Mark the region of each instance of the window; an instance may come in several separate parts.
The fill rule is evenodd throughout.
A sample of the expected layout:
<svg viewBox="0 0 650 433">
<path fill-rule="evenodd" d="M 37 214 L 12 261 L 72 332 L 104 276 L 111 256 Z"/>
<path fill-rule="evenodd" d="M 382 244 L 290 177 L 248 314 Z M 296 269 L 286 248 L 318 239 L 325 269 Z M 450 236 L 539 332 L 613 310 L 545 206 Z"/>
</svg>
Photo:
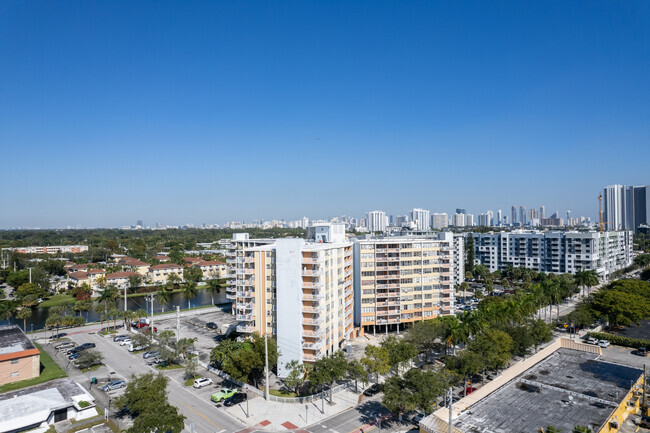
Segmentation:
<svg viewBox="0 0 650 433">
<path fill-rule="evenodd" d="M 11 362 L 11 364 L 18 364 L 19 362 L 19 360 L 17 359 L 12 359 Z"/>
</svg>

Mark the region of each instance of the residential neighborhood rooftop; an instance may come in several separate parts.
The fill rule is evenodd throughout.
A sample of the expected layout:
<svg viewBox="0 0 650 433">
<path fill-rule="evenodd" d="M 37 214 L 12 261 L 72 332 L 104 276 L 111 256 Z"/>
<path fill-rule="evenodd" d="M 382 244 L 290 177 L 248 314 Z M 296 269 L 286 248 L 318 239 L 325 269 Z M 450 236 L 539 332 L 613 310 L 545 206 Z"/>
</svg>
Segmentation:
<svg viewBox="0 0 650 433">
<path fill-rule="evenodd" d="M 17 325 L 5 325 L 0 327 L 0 355 L 6 355 L 18 352 L 33 350 L 38 350 L 31 341 Z"/>
</svg>

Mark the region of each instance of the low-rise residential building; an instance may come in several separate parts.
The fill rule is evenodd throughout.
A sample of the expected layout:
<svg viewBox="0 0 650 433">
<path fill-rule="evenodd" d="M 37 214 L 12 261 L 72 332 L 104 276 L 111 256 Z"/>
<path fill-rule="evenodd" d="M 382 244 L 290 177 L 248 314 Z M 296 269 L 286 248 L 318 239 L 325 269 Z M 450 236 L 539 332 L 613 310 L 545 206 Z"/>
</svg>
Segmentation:
<svg viewBox="0 0 650 433">
<path fill-rule="evenodd" d="M 116 263 L 122 266 L 125 270 L 130 271 L 136 272 L 142 276 L 144 276 L 148 273 L 150 264 L 131 257 L 121 257 Z"/>
<path fill-rule="evenodd" d="M 233 310 L 239 322 L 238 332 L 249 336 L 254 332 L 276 336 L 280 355 L 278 363 L 278 376 L 285 377 L 288 373 L 286 366 L 290 361 L 311 362 L 338 350 L 344 342 L 353 337 L 355 332 L 353 325 L 352 243 L 345 240 L 344 224 L 318 223 L 308 229 L 308 239 L 274 239 L 252 240 L 240 234 L 233 236 L 231 257 L 235 268 L 232 281 Z"/>
<path fill-rule="evenodd" d="M 68 377 L 17 390 L 0 394 L 0 432 L 12 432 L 27 431 L 41 433 L 49 431 L 51 425 L 67 420 L 78 421 L 93 417 L 98 415 L 93 396 L 78 383 Z"/>
<path fill-rule="evenodd" d="M 119 289 L 129 288 L 130 285 L 129 280 L 130 277 L 141 277 L 143 276 L 139 273 L 131 271 L 123 271 L 119 272 L 111 273 L 106 275 L 106 285 L 113 285 Z"/>
<path fill-rule="evenodd" d="M 0 385 L 39 377 L 40 373 L 40 352 L 31 341 L 17 325 L 0 326 Z"/>
<path fill-rule="evenodd" d="M 168 278 L 170 274 L 176 274 L 182 281 L 183 277 L 183 267 L 179 265 L 171 263 L 162 264 L 150 266 L 147 276 L 152 283 L 158 284 L 162 284 L 166 283 Z"/>
<path fill-rule="evenodd" d="M 30 254 L 48 254 L 71 253 L 79 253 L 88 251 L 88 246 L 84 245 L 67 245 L 63 246 L 38 246 L 7 248 L 3 248 L 3 250 L 12 251 L 19 253 Z"/>
<path fill-rule="evenodd" d="M 549 231 L 516 230 L 511 232 L 473 233 L 475 256 L 475 263 L 485 265 L 489 271 L 503 270 L 508 266 L 529 268 L 539 272 L 552 273 L 574 273 L 585 270 L 595 270 L 600 278 L 607 278 L 611 273 L 629 266 L 632 262 L 632 231 L 588 232 L 564 231 L 553 232 Z"/>
<path fill-rule="evenodd" d="M 202 261 L 198 262 L 193 265 L 201 270 L 203 274 L 203 279 L 214 279 L 223 278 L 226 276 L 228 268 L 227 264 L 224 262 L 215 260 L 213 261 Z"/>
<path fill-rule="evenodd" d="M 456 268 L 464 259 L 462 236 L 455 236 L 449 231 L 425 236 L 363 237 L 354 241 L 355 277 L 355 322 L 367 332 L 399 330 L 406 324 L 454 313 L 454 293 L 455 285 L 463 281 L 463 274 Z"/>
</svg>

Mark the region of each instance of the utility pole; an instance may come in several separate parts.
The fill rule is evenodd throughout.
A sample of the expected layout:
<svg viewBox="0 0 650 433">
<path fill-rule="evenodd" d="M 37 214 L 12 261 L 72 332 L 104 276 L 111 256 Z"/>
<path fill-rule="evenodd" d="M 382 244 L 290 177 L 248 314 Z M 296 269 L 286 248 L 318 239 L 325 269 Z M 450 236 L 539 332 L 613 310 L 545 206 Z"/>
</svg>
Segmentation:
<svg viewBox="0 0 650 433">
<path fill-rule="evenodd" d="M 453 413 L 452 409 L 453 397 L 452 387 L 450 387 L 448 391 L 448 397 L 449 417 L 449 433 L 452 433 L 452 421 Z"/>
<path fill-rule="evenodd" d="M 177 337 L 176 335 L 177 340 L 175 341 L 179 341 L 180 339 L 180 306 L 176 306 L 176 325 Z"/>
<path fill-rule="evenodd" d="M 127 287 L 125 284 L 124 289 L 124 311 L 127 311 Z"/>
<path fill-rule="evenodd" d="M 31 285 L 32 281 L 32 268 L 29 268 L 29 282 Z"/>
<path fill-rule="evenodd" d="M 149 295 L 151 306 L 151 317 L 150 324 L 151 338 L 153 342 L 154 336 L 154 300 L 153 293 Z"/>
<path fill-rule="evenodd" d="M 268 354 L 268 340 L 267 342 L 268 335 L 266 332 L 264 336 L 265 346 L 265 371 L 266 375 L 265 382 L 265 398 L 268 402 L 269 398 L 269 375 Z"/>
</svg>

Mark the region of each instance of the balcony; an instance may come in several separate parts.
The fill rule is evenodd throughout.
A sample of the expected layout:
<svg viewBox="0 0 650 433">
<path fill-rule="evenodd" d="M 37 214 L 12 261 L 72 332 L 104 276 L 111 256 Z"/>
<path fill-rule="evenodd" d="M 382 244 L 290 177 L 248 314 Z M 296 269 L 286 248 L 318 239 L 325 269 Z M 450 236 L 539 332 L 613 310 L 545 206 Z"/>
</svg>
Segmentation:
<svg viewBox="0 0 650 433">
<path fill-rule="evenodd" d="M 308 330 L 304 330 L 303 328 L 302 334 L 306 337 L 320 337 L 324 335 L 325 331 L 324 329 Z"/>
<path fill-rule="evenodd" d="M 314 342 L 303 342 L 302 346 L 304 349 L 313 350 L 318 350 L 322 347 L 324 343 L 323 340 L 318 340 Z"/>
<path fill-rule="evenodd" d="M 313 258 L 303 257 L 302 262 L 304 264 L 321 264 L 322 262 L 322 260 L 317 258 Z"/>
<path fill-rule="evenodd" d="M 309 354 L 303 354 L 303 361 L 308 362 L 314 362 L 318 360 L 318 356 L 317 355 Z"/>
<path fill-rule="evenodd" d="M 305 288 L 319 288 L 323 286 L 323 283 L 321 282 L 304 282 L 303 280 L 302 287 Z"/>
<path fill-rule="evenodd" d="M 236 280 L 230 279 L 231 280 L 227 280 L 226 283 L 231 286 L 235 285 L 236 284 Z"/>
<path fill-rule="evenodd" d="M 236 317 L 238 321 L 252 321 L 254 320 L 253 315 L 249 314 L 237 314 Z"/>
<path fill-rule="evenodd" d="M 307 318 L 303 317 L 302 322 L 305 325 L 320 325 L 324 323 L 324 318 L 319 316 L 320 317 L 312 318 Z"/>
<path fill-rule="evenodd" d="M 237 299 L 237 296 L 233 293 L 226 293 L 226 299 L 233 300 Z"/>
<path fill-rule="evenodd" d="M 303 269 L 302 271 L 302 275 L 305 276 L 318 276 L 323 274 L 323 271 L 321 270 L 315 270 L 307 269 Z"/>
<path fill-rule="evenodd" d="M 244 291 L 238 291 L 237 294 L 238 297 L 245 298 L 254 298 L 254 292 Z"/>
<path fill-rule="evenodd" d="M 320 307 L 307 306 L 303 306 L 302 308 L 302 312 L 307 313 L 320 313 L 321 311 Z"/>
<path fill-rule="evenodd" d="M 236 328 L 237 332 L 242 333 L 253 333 L 255 329 L 254 326 L 240 325 L 239 324 Z"/>
<path fill-rule="evenodd" d="M 236 303 L 236 309 L 245 310 L 253 310 L 254 306 L 254 304 L 252 303 Z"/>
<path fill-rule="evenodd" d="M 306 301 L 319 301 L 323 299 L 324 297 L 323 295 L 318 293 L 314 294 L 307 294 L 303 293 L 302 298 Z"/>
<path fill-rule="evenodd" d="M 255 271 L 255 269 L 253 268 L 245 268 L 244 270 L 244 274 L 247 275 L 253 275 Z"/>
</svg>

